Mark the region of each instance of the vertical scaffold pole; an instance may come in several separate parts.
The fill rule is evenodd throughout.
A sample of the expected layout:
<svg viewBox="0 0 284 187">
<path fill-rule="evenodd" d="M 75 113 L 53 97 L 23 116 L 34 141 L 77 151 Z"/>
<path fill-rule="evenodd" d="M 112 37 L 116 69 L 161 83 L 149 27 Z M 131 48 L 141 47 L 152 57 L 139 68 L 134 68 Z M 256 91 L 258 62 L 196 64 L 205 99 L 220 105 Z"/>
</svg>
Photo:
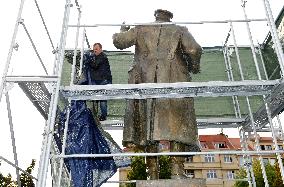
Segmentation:
<svg viewBox="0 0 284 187">
<path fill-rule="evenodd" d="M 83 31 L 81 45 L 81 55 L 80 64 L 79 75 L 80 77 L 82 73 L 83 63 L 84 49 L 85 40 L 86 30 L 84 27 Z"/>
<path fill-rule="evenodd" d="M 65 126 L 64 131 L 62 150 L 61 155 L 65 156 L 63 155 L 65 155 L 66 141 L 68 128 L 70 113 L 70 103 L 68 109 L 66 116 Z M 60 187 L 61 185 L 62 172 L 63 168 L 64 158 L 62 158 L 64 157 L 60 158 L 60 164 L 59 168 L 58 181 L 57 186 Z"/>
<path fill-rule="evenodd" d="M 14 131 L 12 117 L 10 103 L 9 95 L 8 92 L 5 94 L 6 96 L 7 110 L 8 114 L 10 129 L 11 138 L 12 142 L 13 152 L 15 164 L 17 167 L 15 167 L 16 171 L 17 179 L 18 186 L 21 187 L 21 183 L 20 178 L 19 168 L 18 168 L 19 166 L 17 156 L 16 145 Z"/>
<path fill-rule="evenodd" d="M 244 163 L 247 159 L 248 155 L 245 154 L 246 148 L 245 150 L 243 135 L 242 137 L 243 133 L 242 135 L 242 129 L 239 129 L 239 134 L 241 146 L 243 153 L 242 158 L 243 156 Z M 245 167 L 247 175 L 249 186 L 250 187 L 252 187 L 252 182 L 249 168 L 250 166 L 246 164 L 245 163 Z"/>
<path fill-rule="evenodd" d="M 278 125 L 281 130 L 281 137 L 282 141 L 284 141 L 284 137 L 282 125 L 279 115 L 279 114 L 275 117 L 277 117 L 277 121 Z M 283 145 L 283 142 L 282 143 Z"/>
<path fill-rule="evenodd" d="M 265 11 L 267 19 L 267 22 L 269 26 L 271 35 L 274 43 L 275 49 L 276 54 L 279 60 L 279 62 L 281 70 L 282 74 L 281 72 L 282 77 L 284 73 L 284 57 L 283 50 L 281 44 L 281 43 L 278 36 L 277 31 L 274 20 L 271 9 L 270 5 L 268 0 L 263 0 L 264 6 Z"/>
<path fill-rule="evenodd" d="M 80 29 L 79 25 L 80 26 L 81 15 L 81 11 L 78 7 L 78 13 L 77 26 L 76 33 L 75 42 L 75 46 L 73 56 L 73 61 L 72 65 L 71 78 L 70 84 L 71 86 L 74 85 L 74 79 L 76 71 L 75 72 L 76 68 L 76 64 L 77 52 L 78 45 L 79 33 Z"/>
<path fill-rule="evenodd" d="M 273 140 L 275 149 L 277 152 L 279 149 L 275 132 L 272 120 L 271 109 L 270 111 L 269 101 L 267 101 L 265 96 L 263 94 L 263 99 L 265 106 L 267 114 L 268 120 L 271 130 Z M 246 22 L 247 30 L 249 36 L 250 42 L 250 44 L 254 61 L 256 70 L 257 70 L 257 75 L 259 80 L 262 80 L 258 63 L 256 56 L 256 53 L 252 37 L 250 29 L 249 24 L 250 23 Z M 281 154 L 280 153 L 276 153 L 278 160 L 279 165 L 281 173 L 282 179 L 284 182 L 284 173 Z M 246 21 L 247 19 L 248 21 L 247 16 L 245 9 L 245 3 L 243 6 L 243 10 Z M 279 59 L 280 64 L 282 63 L 282 59 Z M 265 9 L 267 9 L 267 6 L 265 6 Z M 273 24 L 269 25 L 272 26 L 272 25 Z M 267 186 L 269 186 L 268 183 Z M 242 1 L 243 3 L 243 0 Z"/>
<path fill-rule="evenodd" d="M 269 80 L 268 76 L 264 62 L 263 56 L 261 50 L 261 46 L 262 45 L 258 44 L 258 49 L 262 65 L 266 80 Z M 277 116 L 276 114 L 277 122 L 281 132 L 280 132 L 281 134 L 281 136 L 282 142 L 284 137 L 282 125 L 279 117 L 279 113 Z"/>
<path fill-rule="evenodd" d="M 14 32 L 12 37 L 10 46 L 7 59 L 6 62 L 3 72 L 0 87 L 0 103 L 2 98 L 2 97 L 4 89 L 6 82 L 6 76 L 7 76 L 10 63 L 13 51 L 14 45 L 15 47 L 15 42 L 18 31 L 19 26 L 22 14 L 24 4 L 25 0 L 21 0 L 21 1 L 20 5 L 16 22 L 14 29 Z"/>
<path fill-rule="evenodd" d="M 46 141 L 44 142 L 43 149 L 43 154 L 41 162 L 42 162 L 39 169 L 38 179 L 37 186 L 41 187 L 45 187 L 46 183 L 46 179 L 48 170 L 48 164 L 50 157 L 50 151 L 52 142 L 54 127 L 56 115 L 58 101 L 60 85 L 61 81 L 61 74 L 63 66 L 64 58 L 64 54 L 66 42 L 69 18 L 71 4 L 70 0 L 66 0 L 64 15 L 62 27 L 61 36 L 59 44 L 59 55 L 58 76 L 57 80 L 56 87 L 57 88 L 53 89 L 51 102 L 50 104 L 50 108 L 51 112 L 49 113 L 48 120 L 48 126 L 46 136 Z"/>
<path fill-rule="evenodd" d="M 250 167 L 249 167 L 252 179 L 252 183 L 254 187 L 258 187 L 256 186 L 256 182 L 255 177 L 252 165 L 252 157 L 250 156 L 249 155 L 248 159 L 250 163 Z M 249 150 L 247 139 L 247 137 L 244 130 L 242 132 L 244 142 L 245 150 L 249 151 L 247 150 Z"/>
<path fill-rule="evenodd" d="M 267 80 L 269 79 L 268 76 L 264 62 L 263 57 L 261 50 L 261 47 L 259 43 L 258 46 L 258 50 L 261 62 L 265 77 L 266 81 Z"/>
<path fill-rule="evenodd" d="M 81 12 L 80 8 L 78 8 L 78 13 L 77 26 L 78 26 L 76 30 L 75 46 L 73 55 L 73 59 L 71 75 L 70 84 L 71 86 L 74 85 L 74 79 L 76 71 L 76 65 L 78 42 L 80 28 Z M 68 129 L 70 112 L 71 102 L 72 102 L 69 98 L 68 100 L 68 107 L 67 111 L 65 124 L 64 131 L 63 140 L 62 151 L 61 155 L 65 155 L 66 142 L 68 134 Z M 62 174 L 63 164 L 64 158 L 60 158 L 60 163 L 58 181 L 58 187 L 60 187 L 61 180 Z"/>
<path fill-rule="evenodd" d="M 228 53 L 228 48 L 226 44 L 225 43 L 225 47 L 223 47 L 223 49 L 224 61 L 225 65 L 228 78 L 229 81 L 234 81 L 234 77 L 232 73 L 232 69 L 230 61 L 230 57 Z M 232 96 L 233 103 L 234 107 L 235 113 L 236 118 L 241 118 L 241 110 L 240 112 L 239 102 L 237 96 Z"/>
<path fill-rule="evenodd" d="M 256 150 L 260 152 L 260 148 L 258 136 L 256 129 L 255 124 L 253 113 L 251 107 L 250 101 L 247 95 L 246 97 L 246 101 L 249 113 L 249 115 L 255 138 Z M 265 187 L 269 187 L 267 176 L 262 156 L 260 155 L 259 154 L 259 158 L 261 166 L 263 176 L 265 185 Z M 237 61 L 241 78 L 242 82 L 244 79 L 244 77 L 241 63 L 239 57 L 237 57 Z M 235 36 L 233 24 L 231 22 L 232 34 L 232 35 L 235 47 L 237 48 L 237 47 L 236 38 Z M 248 20 L 246 14 L 245 8 L 245 4 L 243 0 L 241 0 L 242 4 L 243 11 L 245 16 L 245 19 Z M 236 55 L 239 56 L 239 53 L 238 48 L 236 51 Z M 253 57 L 256 59 L 255 53 L 254 52 Z M 249 33 L 250 39 L 252 39 L 251 34 L 250 35 Z M 248 26 L 248 22 L 246 22 L 247 27 Z M 251 49 L 254 50 L 254 49 L 255 48 Z M 260 73 L 258 72 L 257 72 L 258 74 Z M 250 33 L 250 31 L 248 32 Z"/>
</svg>

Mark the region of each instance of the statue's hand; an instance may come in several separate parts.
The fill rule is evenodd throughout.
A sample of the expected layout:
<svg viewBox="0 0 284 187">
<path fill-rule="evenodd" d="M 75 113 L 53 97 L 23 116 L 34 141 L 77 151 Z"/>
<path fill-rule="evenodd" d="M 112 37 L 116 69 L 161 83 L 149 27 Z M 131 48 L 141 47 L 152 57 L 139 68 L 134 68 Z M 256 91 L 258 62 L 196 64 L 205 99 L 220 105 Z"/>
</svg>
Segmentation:
<svg viewBox="0 0 284 187">
<path fill-rule="evenodd" d="M 122 25 L 120 29 L 120 32 L 125 32 L 129 30 L 130 28 L 130 26 Z M 125 24 L 125 22 L 121 23 L 124 24 Z"/>
</svg>

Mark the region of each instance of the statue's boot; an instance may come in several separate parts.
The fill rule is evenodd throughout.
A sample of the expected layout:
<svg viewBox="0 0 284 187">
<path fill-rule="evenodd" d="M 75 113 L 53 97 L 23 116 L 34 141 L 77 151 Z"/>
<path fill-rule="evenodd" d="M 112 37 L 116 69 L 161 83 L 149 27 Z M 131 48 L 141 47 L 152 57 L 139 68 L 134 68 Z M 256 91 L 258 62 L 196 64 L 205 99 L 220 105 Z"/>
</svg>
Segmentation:
<svg viewBox="0 0 284 187">
<path fill-rule="evenodd" d="M 185 156 L 171 156 L 170 158 L 171 176 L 172 179 L 179 179 L 186 178 L 184 170 L 184 164 L 183 166 Z M 183 152 L 185 149 L 185 145 L 177 142 L 170 142 L 170 151 L 173 152 Z"/>
<path fill-rule="evenodd" d="M 171 171 L 171 178 L 174 179 L 182 179 L 186 178 L 184 170 L 184 164 L 183 166 L 184 161 L 184 157 L 180 156 L 171 156 L 171 165 L 170 163 Z"/>
<path fill-rule="evenodd" d="M 147 156 L 146 158 L 146 162 L 148 170 L 148 175 L 151 181 L 152 180 L 159 179 L 159 166 L 158 157 L 156 156 Z M 158 150 L 158 146 L 155 144 L 151 145 L 148 145 L 146 149 L 147 152 L 150 153 L 156 153 Z"/>
<path fill-rule="evenodd" d="M 171 156 L 171 178 L 174 179 L 179 179 L 186 178 L 186 177 L 183 164 L 185 160 L 185 156 Z M 171 141 L 170 144 L 170 151 L 173 152 L 199 152 L 201 151 L 199 145 L 196 143 L 195 143 L 188 145 L 189 144 L 185 145 L 185 144 L 173 141 Z"/>
</svg>

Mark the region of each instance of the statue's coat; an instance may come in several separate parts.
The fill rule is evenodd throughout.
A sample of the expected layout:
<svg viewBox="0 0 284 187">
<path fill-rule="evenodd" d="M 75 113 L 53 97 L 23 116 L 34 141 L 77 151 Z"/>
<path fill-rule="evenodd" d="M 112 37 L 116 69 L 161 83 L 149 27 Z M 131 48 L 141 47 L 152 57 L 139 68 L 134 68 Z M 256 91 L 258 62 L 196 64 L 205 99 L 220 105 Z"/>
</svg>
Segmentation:
<svg viewBox="0 0 284 187">
<path fill-rule="evenodd" d="M 178 26 L 174 24 L 170 25 L 137 26 L 125 32 L 117 33 L 113 34 L 113 43 L 119 49 L 124 49 L 135 45 L 134 63 L 129 72 L 129 84 L 150 83 L 163 83 L 186 82 L 190 82 L 190 71 L 195 73 L 199 71 L 199 66 L 202 49 L 189 32 L 186 27 Z M 133 100 L 128 100 L 124 121 L 123 143 L 132 143 L 144 146 L 154 141 L 166 140 L 179 142 L 188 145 L 196 145 L 198 135 L 193 98 L 169 99 L 161 99 Z"/>
</svg>

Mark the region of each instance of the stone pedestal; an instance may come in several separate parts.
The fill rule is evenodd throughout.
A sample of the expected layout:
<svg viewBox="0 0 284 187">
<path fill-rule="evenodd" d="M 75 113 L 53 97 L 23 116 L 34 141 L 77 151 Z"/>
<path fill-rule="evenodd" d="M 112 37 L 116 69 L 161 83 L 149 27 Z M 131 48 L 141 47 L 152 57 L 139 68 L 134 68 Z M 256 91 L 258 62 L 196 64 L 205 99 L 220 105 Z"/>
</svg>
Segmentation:
<svg viewBox="0 0 284 187">
<path fill-rule="evenodd" d="M 206 180 L 204 179 L 161 179 L 159 180 L 137 180 L 136 183 L 136 187 L 206 187 Z"/>
</svg>

